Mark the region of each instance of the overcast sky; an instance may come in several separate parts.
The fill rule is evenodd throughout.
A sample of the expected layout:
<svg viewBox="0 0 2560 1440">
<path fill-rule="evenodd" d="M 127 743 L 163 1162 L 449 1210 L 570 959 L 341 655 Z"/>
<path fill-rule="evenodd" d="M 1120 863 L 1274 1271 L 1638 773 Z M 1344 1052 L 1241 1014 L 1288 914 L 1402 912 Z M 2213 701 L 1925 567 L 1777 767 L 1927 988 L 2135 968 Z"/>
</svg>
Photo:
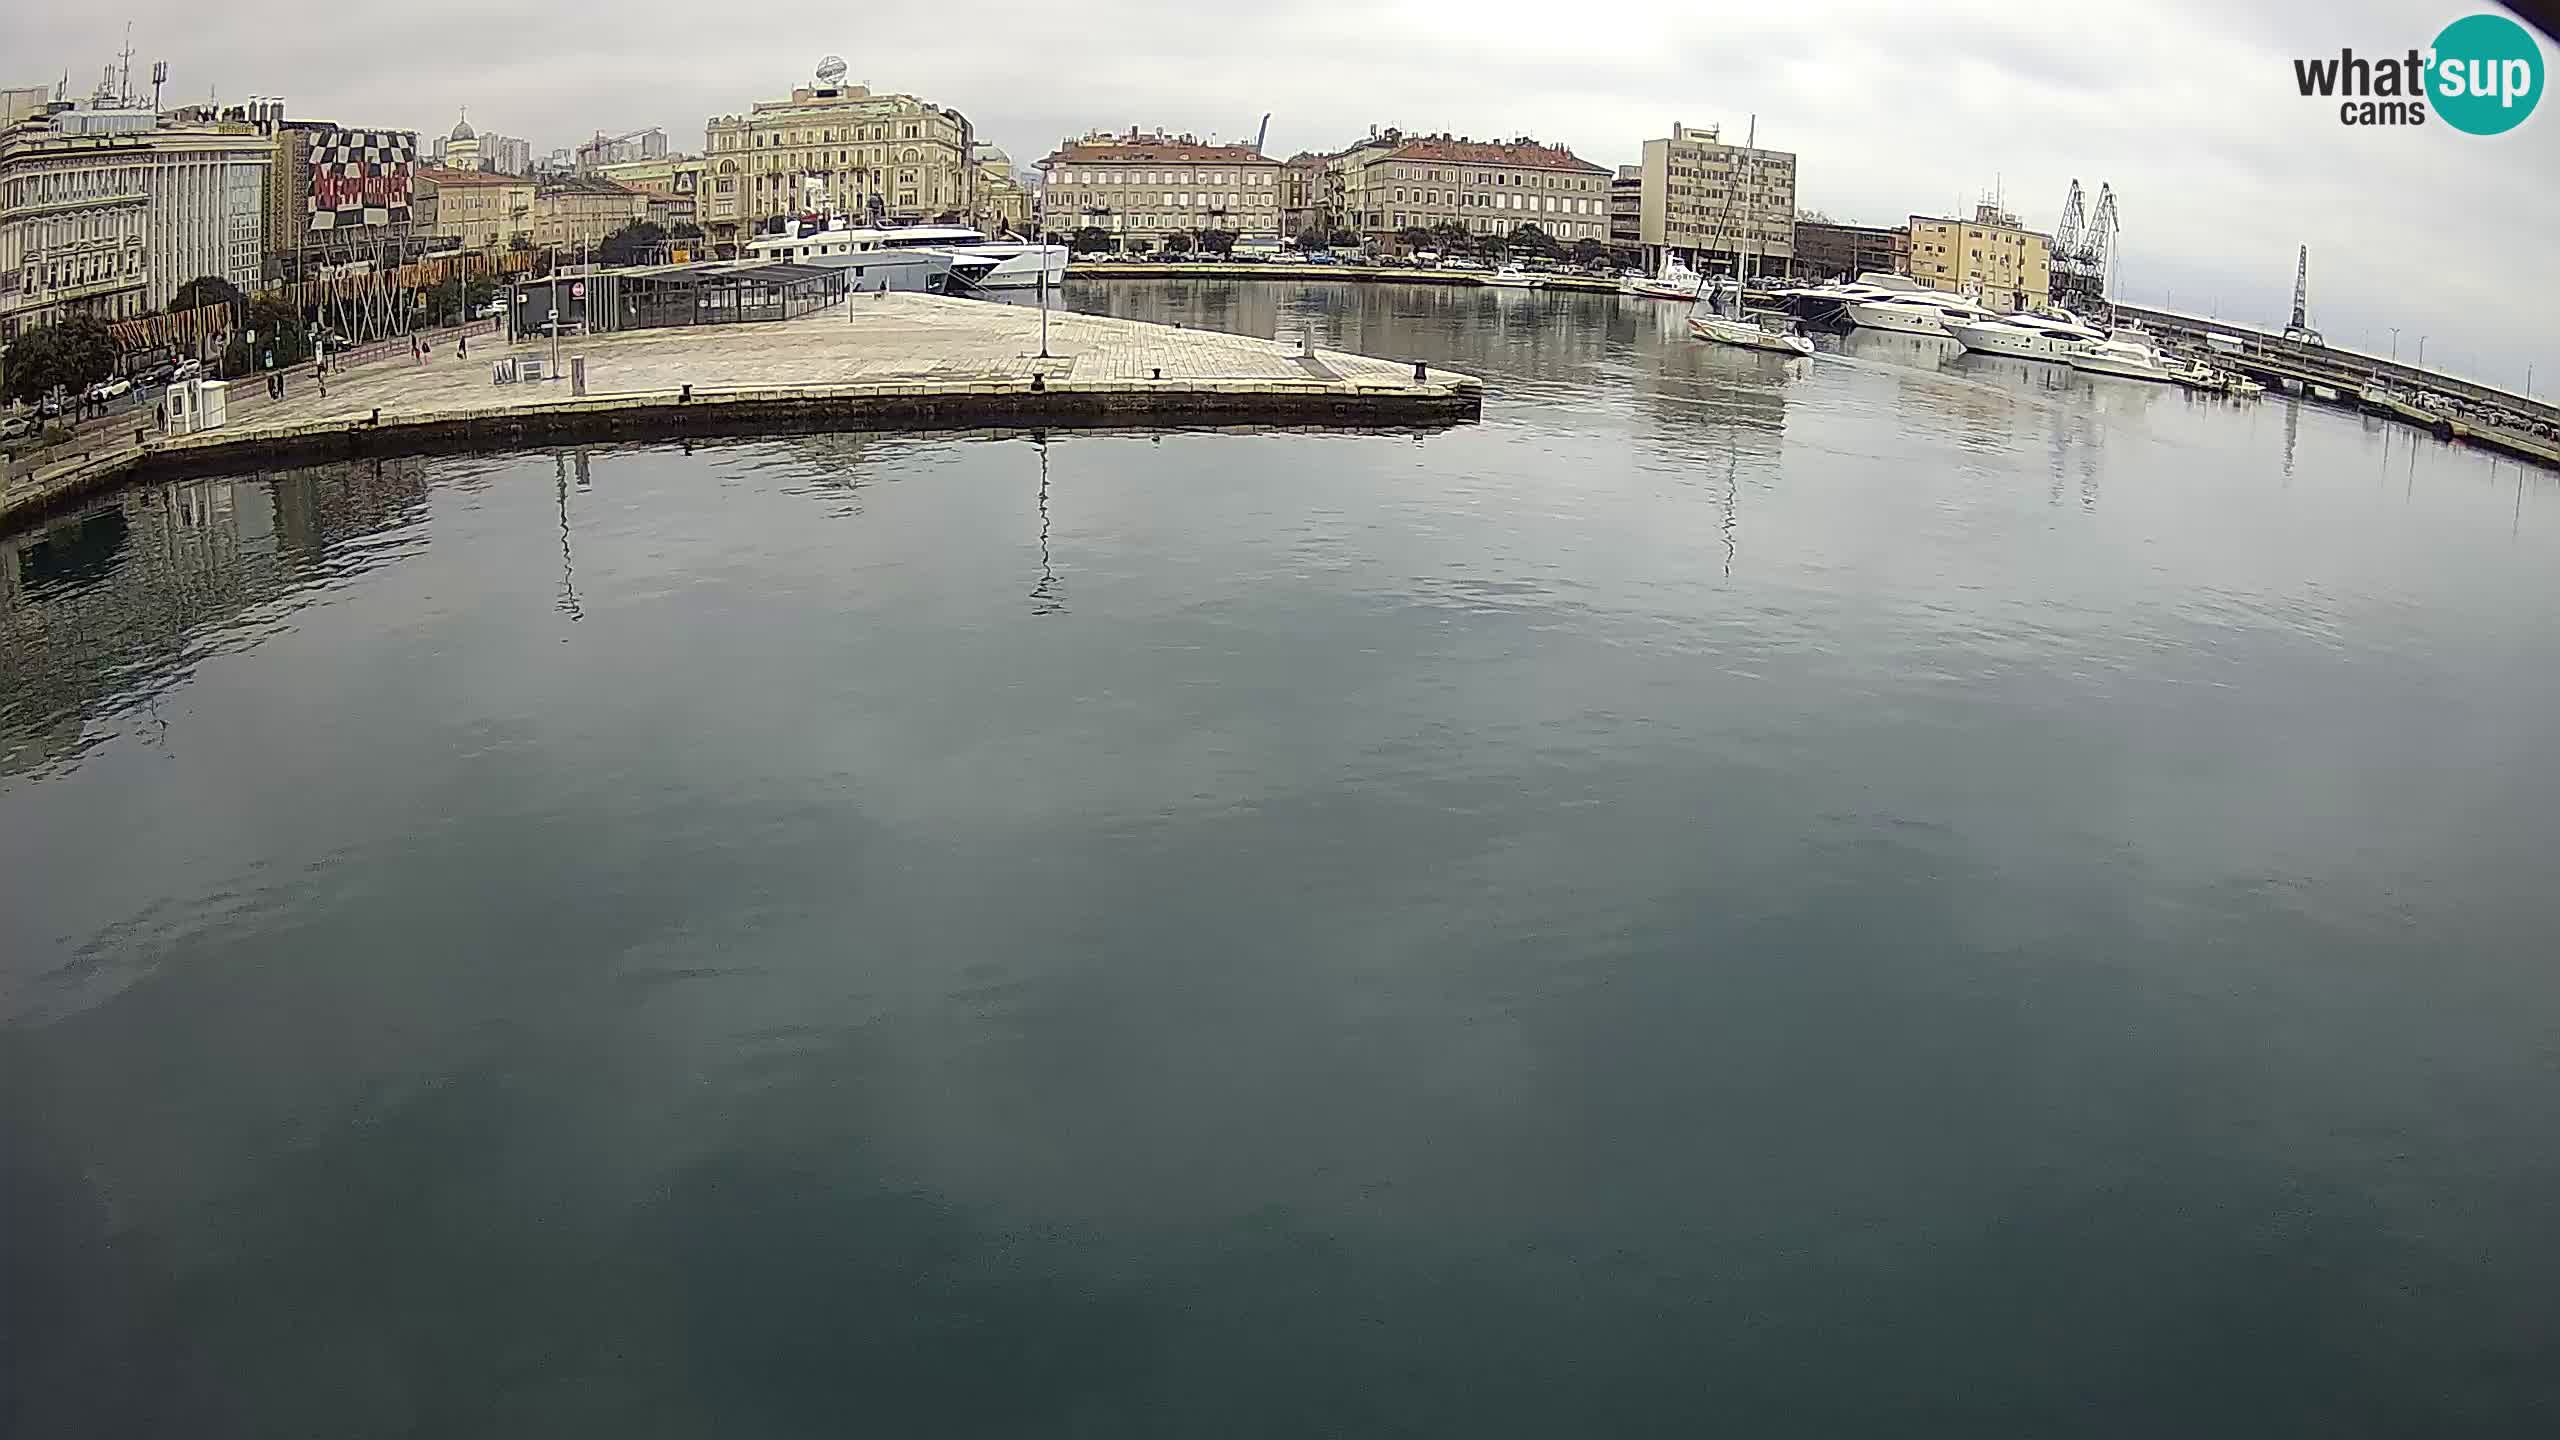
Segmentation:
<svg viewBox="0 0 2560 1440">
<path fill-rule="evenodd" d="M 2548 267 L 2560 232 L 2560 102 L 2505 136 L 2340 125 L 2335 105 L 2298 97 L 2292 57 L 2406 51 L 2472 8 L 2366 0 L 2171 0 L 2114 6 L 1843 0 L 1723 17 L 1698 4 L 1633 0 L 1587 12 L 1490 0 L 1281 0 L 1237 7 L 1100 0 L 1024 5 L 859 7 L 775 0 L 731 12 L 646 0 L 575 14 L 473 0 L 432 5 L 234 0 L 211 25 L 200 5 L 131 0 L 107 18 L 79 6 L 11 5 L 0 19 L 0 84 L 48 83 L 67 70 L 85 92 L 133 19 L 137 67 L 170 60 L 173 98 L 285 94 L 293 115 L 440 132 L 466 104 L 474 125 L 532 139 L 538 152 L 604 131 L 662 125 L 677 148 L 699 150 L 705 118 L 784 94 L 831 51 L 847 58 L 852 80 L 957 107 L 1026 168 L 1069 132 L 1134 124 L 1244 138 L 1271 111 L 1270 153 L 1336 148 L 1375 124 L 1477 136 L 1531 134 L 1604 164 L 1629 163 L 1675 119 L 1740 135 L 1756 112 L 1762 142 L 1800 155 L 1800 203 L 1845 220 L 1899 224 L 1914 212 L 1943 212 L 1997 186 L 2025 222 L 2050 230 L 2072 177 L 2117 188 L 2126 296 L 2279 327 L 2287 316 L 2297 243 L 2311 245 L 2313 320 L 2338 344 L 2413 353 L 2423 332 L 2429 361 L 2515 388 L 2532 362 L 2537 395 L 2560 390 L 2560 302 Z"/>
</svg>

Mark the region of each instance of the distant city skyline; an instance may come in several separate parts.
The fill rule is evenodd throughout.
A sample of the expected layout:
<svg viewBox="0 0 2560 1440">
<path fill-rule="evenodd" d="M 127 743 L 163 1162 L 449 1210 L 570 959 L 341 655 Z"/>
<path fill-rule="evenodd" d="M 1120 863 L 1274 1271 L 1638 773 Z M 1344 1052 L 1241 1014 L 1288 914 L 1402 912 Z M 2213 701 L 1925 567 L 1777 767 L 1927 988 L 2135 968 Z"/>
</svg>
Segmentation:
<svg viewBox="0 0 2560 1440">
<path fill-rule="evenodd" d="M 854 27 L 841 11 L 785 0 L 741 27 L 706 27 L 691 10 L 624 7 L 610 27 L 579 16 L 472 5 L 435 13 L 353 4 L 313 28 L 307 11 L 257 0 L 213 31 L 192 11 L 150 0 L 133 9 L 137 73 L 170 59 L 169 101 L 282 93 L 296 114 L 444 134 L 462 108 L 543 153 L 605 135 L 662 126 L 675 149 L 699 150 L 704 120 L 787 94 L 830 52 L 847 57 L 848 80 L 958 108 L 1020 167 L 1084 130 L 1141 125 L 1249 141 L 1268 110 L 1271 155 L 1339 148 L 1375 124 L 1485 136 L 1531 135 L 1608 167 L 1630 162 L 1674 121 L 1740 131 L 1757 115 L 1761 141 L 1801 156 L 1798 204 L 1844 221 L 1899 226 L 1913 214 L 1962 213 L 1993 191 L 2032 228 L 2053 229 L 2068 182 L 2111 183 L 2121 199 L 2121 294 L 2272 328 L 2287 318 L 2296 245 L 2310 245 L 2312 318 L 2337 345 L 2408 356 L 2424 335 L 2430 362 L 2487 381 L 2547 394 L 2560 370 L 2560 300 L 2512 278 L 2534 272 L 2560 219 L 2560 115 L 2541 114 L 2503 137 L 2467 137 L 2444 127 L 2356 129 L 2294 90 L 2291 57 L 2420 45 L 2460 10 L 2369 1 L 2233 5 L 2171 0 L 2094 15 L 1969 0 L 1925 9 L 1858 0 L 1768 14 L 1718 15 L 1642 0 L 1582 29 L 1531 6 L 1382 7 L 1331 0 L 1233 13 L 1092 5 L 1007 15 L 1000 39 L 923 14 Z M 123 42 L 123 19 L 49 10 L 0 21 L 1 85 L 48 83 L 67 71 L 78 95 Z M 543 59 L 491 62 L 491 37 L 506 34 L 505 53 Z M 289 56 L 267 38 L 289 28 L 302 38 Z"/>
</svg>

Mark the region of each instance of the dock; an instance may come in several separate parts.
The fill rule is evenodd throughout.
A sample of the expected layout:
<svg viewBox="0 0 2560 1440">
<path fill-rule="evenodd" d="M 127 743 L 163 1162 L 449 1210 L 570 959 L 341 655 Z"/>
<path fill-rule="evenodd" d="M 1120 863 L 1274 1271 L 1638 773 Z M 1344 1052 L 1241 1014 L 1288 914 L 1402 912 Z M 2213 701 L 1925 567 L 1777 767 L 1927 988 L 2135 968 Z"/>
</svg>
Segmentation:
<svg viewBox="0 0 2560 1440">
<path fill-rule="evenodd" d="M 492 366 L 509 355 L 550 357 L 549 342 L 475 344 L 465 359 L 449 343 L 420 363 L 404 350 L 331 373 L 324 397 L 308 364 L 289 371 L 287 398 L 270 402 L 259 377 L 235 382 L 229 423 L 212 431 L 175 437 L 133 432 L 12 474 L 0 497 L 0 526 L 136 477 L 215 473 L 370 456 L 556 443 L 834 430 L 1233 426 L 1393 429 L 1440 427 L 1479 419 L 1483 386 L 1478 378 L 1412 363 L 1242 336 L 1050 309 L 1044 357 L 1041 313 L 1035 308 L 912 293 L 867 294 L 789 321 L 666 328 L 563 340 L 560 355 L 584 358 L 585 394 L 564 379 L 495 384 Z"/>
</svg>

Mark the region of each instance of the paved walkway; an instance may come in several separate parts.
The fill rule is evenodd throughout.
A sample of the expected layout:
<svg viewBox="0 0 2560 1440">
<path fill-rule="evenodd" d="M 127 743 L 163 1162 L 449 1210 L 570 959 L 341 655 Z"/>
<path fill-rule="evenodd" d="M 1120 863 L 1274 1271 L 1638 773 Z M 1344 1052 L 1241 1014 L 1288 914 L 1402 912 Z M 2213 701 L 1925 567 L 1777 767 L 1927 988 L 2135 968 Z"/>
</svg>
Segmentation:
<svg viewBox="0 0 2560 1440">
<path fill-rule="evenodd" d="M 1050 311 L 1049 360 L 1039 359 L 1040 316 L 1034 308 L 909 293 L 863 296 L 791 321 L 661 329 L 562 340 L 560 355 L 585 355 L 588 395 L 793 387 L 1026 380 L 1036 371 L 1053 387 L 1158 381 L 1302 388 L 1314 384 L 1407 388 L 1414 385 L 1412 363 L 1319 350 L 1309 365 L 1296 345 L 1217 332 Z M 421 366 L 402 355 L 332 374 L 323 399 L 307 366 L 292 374 L 287 400 L 268 406 L 260 393 L 253 423 L 259 426 L 364 417 L 378 406 L 386 415 L 419 416 L 567 399 L 567 380 L 504 386 L 491 383 L 491 363 L 508 353 L 549 355 L 549 342 L 529 340 L 515 346 L 475 342 L 466 361 L 448 343 Z M 1472 377 L 1433 371 L 1429 384 L 1475 385 Z"/>
</svg>

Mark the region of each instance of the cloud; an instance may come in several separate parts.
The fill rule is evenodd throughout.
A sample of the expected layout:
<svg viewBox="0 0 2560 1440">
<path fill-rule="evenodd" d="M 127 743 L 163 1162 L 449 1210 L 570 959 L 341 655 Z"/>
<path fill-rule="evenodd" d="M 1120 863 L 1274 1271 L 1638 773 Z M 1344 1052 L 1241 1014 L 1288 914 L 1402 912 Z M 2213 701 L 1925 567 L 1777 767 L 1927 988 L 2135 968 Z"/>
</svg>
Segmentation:
<svg viewBox="0 0 2560 1440">
<path fill-rule="evenodd" d="M 136 0 L 136 49 L 173 62 L 176 95 L 284 93 L 297 113 L 435 132 L 467 104 L 475 124 L 551 146 L 655 123 L 680 147 L 697 149 L 704 119 L 783 94 L 830 51 L 846 56 L 855 80 L 953 105 L 1025 165 L 1071 132 L 1136 124 L 1248 137 L 1267 110 L 1272 153 L 1335 148 L 1374 125 L 1559 140 L 1604 165 L 1630 162 L 1675 120 L 1741 132 L 1756 114 L 1762 143 L 1798 153 L 1804 205 L 1879 224 L 1956 207 L 1994 189 L 2031 225 L 2053 226 L 2070 179 L 2114 185 L 2124 214 L 2122 282 L 2134 299 L 2212 306 L 2239 322 L 2281 325 L 2289 304 L 2295 246 L 2312 246 L 2314 317 L 2341 343 L 2387 346 L 2389 325 L 2430 333 L 2429 357 L 2514 386 L 2529 362 L 2560 376 L 2560 308 L 2537 278 L 2560 220 L 2560 105 L 2504 137 L 2340 125 L 2334 107 L 2295 94 L 2290 60 L 2340 49 L 2388 55 L 2423 43 L 2463 10 L 2386 3 L 2235 5 L 2169 0 L 2105 11 L 1975 0 L 1928 6 L 1845 0 L 1733 16 L 1667 0 L 1631 0 L 1584 24 L 1549 7 L 1488 0 L 1454 11 L 1442 0 L 1303 0 L 1251 8 L 1134 3 L 863 10 L 777 0 L 734 22 L 662 0 L 630 0 L 606 14 L 532 10 L 474 0 L 426 9 L 360 1 L 327 10 L 245 0 L 216 28 L 171 0 Z M 0 82 L 21 85 L 70 71 L 77 89 L 122 41 L 121 24 L 67 7 L 23 7 L 0 22 L 0 49 L 21 68 Z"/>
</svg>

